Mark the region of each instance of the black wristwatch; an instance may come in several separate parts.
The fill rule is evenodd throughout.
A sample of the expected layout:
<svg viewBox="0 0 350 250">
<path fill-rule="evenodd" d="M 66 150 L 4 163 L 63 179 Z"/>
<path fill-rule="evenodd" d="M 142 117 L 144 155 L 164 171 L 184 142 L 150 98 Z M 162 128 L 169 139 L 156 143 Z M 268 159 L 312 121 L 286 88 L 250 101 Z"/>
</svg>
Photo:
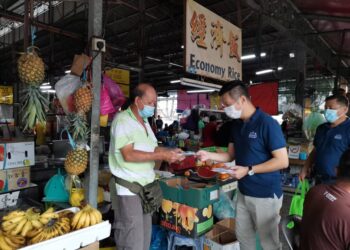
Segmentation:
<svg viewBox="0 0 350 250">
<path fill-rule="evenodd" d="M 251 176 L 255 174 L 253 168 L 253 166 L 248 166 L 248 175 Z"/>
</svg>

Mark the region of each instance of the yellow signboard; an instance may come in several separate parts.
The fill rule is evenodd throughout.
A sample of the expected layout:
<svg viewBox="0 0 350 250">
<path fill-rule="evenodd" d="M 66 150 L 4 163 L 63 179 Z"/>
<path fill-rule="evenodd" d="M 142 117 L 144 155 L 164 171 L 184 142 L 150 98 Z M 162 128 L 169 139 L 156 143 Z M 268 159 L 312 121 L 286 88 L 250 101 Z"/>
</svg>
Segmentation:
<svg viewBox="0 0 350 250">
<path fill-rule="evenodd" d="M 11 86 L 0 86 L 0 104 L 13 104 L 13 87 Z"/>
<path fill-rule="evenodd" d="M 130 85 L 130 71 L 121 69 L 114 68 L 110 70 L 108 70 L 106 71 L 106 75 L 109 77 L 119 85 L 123 93 L 126 97 L 129 97 L 130 88 L 129 83 Z"/>
<path fill-rule="evenodd" d="M 106 72 L 107 76 L 108 76 L 114 81 L 119 84 L 124 84 L 129 85 L 130 83 L 130 71 L 121 69 L 114 68 L 110 70 L 107 70 Z"/>
<path fill-rule="evenodd" d="M 120 87 L 123 93 L 126 97 L 129 97 L 130 93 L 130 86 L 129 85 L 125 85 L 119 84 Z"/>
</svg>

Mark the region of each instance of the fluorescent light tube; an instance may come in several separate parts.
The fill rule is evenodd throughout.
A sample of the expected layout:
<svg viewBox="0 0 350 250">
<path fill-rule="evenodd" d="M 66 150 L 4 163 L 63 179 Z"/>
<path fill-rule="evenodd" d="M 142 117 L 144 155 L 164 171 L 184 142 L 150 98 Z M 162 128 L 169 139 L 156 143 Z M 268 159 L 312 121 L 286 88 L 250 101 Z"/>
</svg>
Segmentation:
<svg viewBox="0 0 350 250">
<path fill-rule="evenodd" d="M 256 58 L 255 54 L 247 54 L 249 55 L 244 55 L 240 58 L 243 60 L 247 60 Z"/>
<path fill-rule="evenodd" d="M 52 87 L 49 85 L 45 85 L 47 86 L 40 86 L 40 89 L 44 89 L 43 90 L 47 89 L 51 89 Z"/>
<path fill-rule="evenodd" d="M 171 84 L 180 83 L 181 81 L 179 78 L 178 80 L 174 80 L 170 81 Z"/>
<path fill-rule="evenodd" d="M 255 59 L 256 57 L 256 55 L 254 54 L 246 54 L 248 55 L 244 55 L 240 58 L 243 60 Z M 266 57 L 267 53 L 265 52 L 261 52 L 260 55 L 260 57 Z"/>
<path fill-rule="evenodd" d="M 210 93 L 216 91 L 213 89 L 203 89 L 201 90 L 190 90 L 186 92 L 188 93 Z"/>
<path fill-rule="evenodd" d="M 181 78 L 181 85 L 190 86 L 203 89 L 216 89 L 218 90 L 223 86 L 215 84 L 202 81 L 195 80 L 188 78 Z"/>
<path fill-rule="evenodd" d="M 151 57 L 147 56 L 146 58 L 150 60 L 157 61 L 157 62 L 161 62 L 161 59 Z"/>
<path fill-rule="evenodd" d="M 49 90 L 43 90 L 40 92 L 47 93 L 56 93 L 56 90 L 51 89 Z"/>
<path fill-rule="evenodd" d="M 266 69 L 264 70 L 258 71 L 257 70 L 256 75 L 260 75 L 270 73 L 275 71 L 272 69 Z"/>
</svg>

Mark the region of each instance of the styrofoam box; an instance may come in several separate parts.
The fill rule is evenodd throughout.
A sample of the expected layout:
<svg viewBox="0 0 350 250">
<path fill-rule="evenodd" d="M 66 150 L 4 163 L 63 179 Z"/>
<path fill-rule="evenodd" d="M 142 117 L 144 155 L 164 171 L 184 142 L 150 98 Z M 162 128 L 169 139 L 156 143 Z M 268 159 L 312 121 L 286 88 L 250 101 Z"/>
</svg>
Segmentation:
<svg viewBox="0 0 350 250">
<path fill-rule="evenodd" d="M 91 244 L 95 242 L 109 237 L 111 232 L 111 224 L 107 221 L 100 222 L 102 223 L 75 231 L 69 233 L 55 238 L 22 248 L 20 250 L 73 250 L 81 248 Z M 78 208 L 74 207 L 69 209 L 64 210 L 69 210 L 75 213 L 80 210 Z"/>
<path fill-rule="evenodd" d="M 0 166 L 3 169 L 17 168 L 27 166 L 31 166 L 35 165 L 34 141 L 28 141 L 24 142 L 5 142 L 7 143 L 0 142 L 0 147 L 3 154 L 0 158 Z"/>
</svg>

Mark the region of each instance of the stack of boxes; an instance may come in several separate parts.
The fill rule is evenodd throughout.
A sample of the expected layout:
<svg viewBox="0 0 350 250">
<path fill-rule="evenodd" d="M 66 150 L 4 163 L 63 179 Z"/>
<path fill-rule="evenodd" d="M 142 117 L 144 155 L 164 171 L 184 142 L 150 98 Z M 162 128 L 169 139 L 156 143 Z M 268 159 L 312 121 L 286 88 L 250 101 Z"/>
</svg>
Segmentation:
<svg viewBox="0 0 350 250">
<path fill-rule="evenodd" d="M 30 184 L 30 166 L 35 165 L 34 141 L 22 142 L 12 142 L 0 142 L 0 192 L 6 192 L 28 187 Z"/>
<path fill-rule="evenodd" d="M 160 183 L 163 194 L 163 198 L 162 206 L 160 210 L 160 214 L 161 226 L 184 236 L 194 238 L 202 235 L 209 231 L 213 226 L 213 208 L 212 204 L 219 200 L 219 186 L 215 185 L 192 182 L 185 178 L 180 177 L 170 178 L 171 179 L 161 180 Z"/>
</svg>

